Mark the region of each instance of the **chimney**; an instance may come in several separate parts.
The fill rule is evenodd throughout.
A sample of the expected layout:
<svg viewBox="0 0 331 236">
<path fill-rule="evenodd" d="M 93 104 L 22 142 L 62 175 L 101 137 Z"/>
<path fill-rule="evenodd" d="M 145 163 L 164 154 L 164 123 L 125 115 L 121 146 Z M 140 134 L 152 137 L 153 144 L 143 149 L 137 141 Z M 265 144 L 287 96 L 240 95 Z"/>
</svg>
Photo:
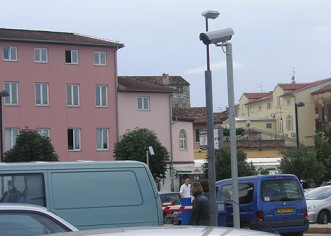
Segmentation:
<svg viewBox="0 0 331 236">
<path fill-rule="evenodd" d="M 169 85 L 169 74 L 167 74 L 163 73 L 162 75 L 163 85 Z"/>
</svg>

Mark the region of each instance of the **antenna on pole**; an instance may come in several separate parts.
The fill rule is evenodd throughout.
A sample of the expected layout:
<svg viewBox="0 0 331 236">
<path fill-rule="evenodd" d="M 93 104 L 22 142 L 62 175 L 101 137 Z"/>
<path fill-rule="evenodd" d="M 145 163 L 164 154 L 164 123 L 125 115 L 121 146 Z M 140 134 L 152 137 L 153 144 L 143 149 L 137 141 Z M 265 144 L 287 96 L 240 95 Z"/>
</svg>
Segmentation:
<svg viewBox="0 0 331 236">
<path fill-rule="evenodd" d="M 290 83 L 292 84 L 296 84 L 295 79 L 295 75 L 296 71 L 294 69 L 294 65 L 293 67 L 292 74 L 290 74 L 292 82 Z"/>
</svg>

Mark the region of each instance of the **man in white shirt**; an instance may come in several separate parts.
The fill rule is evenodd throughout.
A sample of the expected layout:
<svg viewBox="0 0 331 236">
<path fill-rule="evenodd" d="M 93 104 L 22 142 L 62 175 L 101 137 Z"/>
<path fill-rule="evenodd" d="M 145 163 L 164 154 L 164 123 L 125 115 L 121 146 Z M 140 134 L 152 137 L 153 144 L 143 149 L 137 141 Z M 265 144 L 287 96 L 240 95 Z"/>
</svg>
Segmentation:
<svg viewBox="0 0 331 236">
<path fill-rule="evenodd" d="M 189 182 L 190 182 L 189 178 L 187 178 L 186 177 L 185 182 L 180 188 L 180 195 L 182 198 L 186 198 L 190 197 L 191 184 L 190 186 Z"/>
</svg>

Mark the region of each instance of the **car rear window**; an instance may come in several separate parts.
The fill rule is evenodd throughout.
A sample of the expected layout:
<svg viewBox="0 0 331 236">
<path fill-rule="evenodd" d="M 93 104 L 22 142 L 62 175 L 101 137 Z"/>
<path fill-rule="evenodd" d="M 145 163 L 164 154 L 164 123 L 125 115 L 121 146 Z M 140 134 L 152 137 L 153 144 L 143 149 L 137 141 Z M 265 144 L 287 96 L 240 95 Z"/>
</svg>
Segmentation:
<svg viewBox="0 0 331 236">
<path fill-rule="evenodd" d="M 243 183 L 238 185 L 239 203 L 241 204 L 245 204 L 250 203 L 253 201 L 254 191 L 254 184 L 252 183 Z M 224 201 L 227 204 L 232 204 L 233 200 L 232 191 L 232 185 L 226 185 L 222 187 L 220 198 L 220 201 Z"/>
<path fill-rule="evenodd" d="M 303 195 L 301 191 L 301 188 L 298 182 L 294 179 L 274 179 L 270 180 L 266 180 L 262 182 L 262 200 L 266 202 L 286 201 L 290 201 L 299 200 L 303 199 Z"/>
<path fill-rule="evenodd" d="M 165 202 L 173 201 L 174 203 L 174 205 L 179 205 L 181 204 L 180 197 L 179 193 L 160 193 L 160 198 L 162 203 L 167 203 Z"/>
</svg>

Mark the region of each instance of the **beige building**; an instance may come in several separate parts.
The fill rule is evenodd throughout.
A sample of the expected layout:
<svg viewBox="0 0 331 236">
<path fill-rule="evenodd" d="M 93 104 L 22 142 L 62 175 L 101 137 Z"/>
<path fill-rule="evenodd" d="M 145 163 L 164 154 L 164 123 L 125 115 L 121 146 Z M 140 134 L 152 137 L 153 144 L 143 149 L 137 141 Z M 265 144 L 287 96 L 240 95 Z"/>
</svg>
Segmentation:
<svg viewBox="0 0 331 236">
<path fill-rule="evenodd" d="M 239 104 L 237 107 L 236 128 L 240 127 L 260 132 L 260 138 L 263 140 L 285 140 L 285 146 L 295 146 L 297 142 L 296 134 L 299 134 L 299 142 L 305 145 L 309 146 L 313 145 L 313 138 L 316 132 L 315 117 L 316 119 L 314 102 L 312 92 L 322 87 L 327 85 L 331 82 L 331 78 L 323 80 L 317 81 L 310 83 L 297 83 L 293 82 L 289 84 L 278 84 L 272 92 L 268 93 L 244 93 L 240 99 Z M 298 121 L 298 131 L 296 128 L 296 117 Z M 297 103 L 297 117 L 295 113 L 295 107 Z M 224 126 L 228 126 L 228 122 L 224 121 Z"/>
</svg>

